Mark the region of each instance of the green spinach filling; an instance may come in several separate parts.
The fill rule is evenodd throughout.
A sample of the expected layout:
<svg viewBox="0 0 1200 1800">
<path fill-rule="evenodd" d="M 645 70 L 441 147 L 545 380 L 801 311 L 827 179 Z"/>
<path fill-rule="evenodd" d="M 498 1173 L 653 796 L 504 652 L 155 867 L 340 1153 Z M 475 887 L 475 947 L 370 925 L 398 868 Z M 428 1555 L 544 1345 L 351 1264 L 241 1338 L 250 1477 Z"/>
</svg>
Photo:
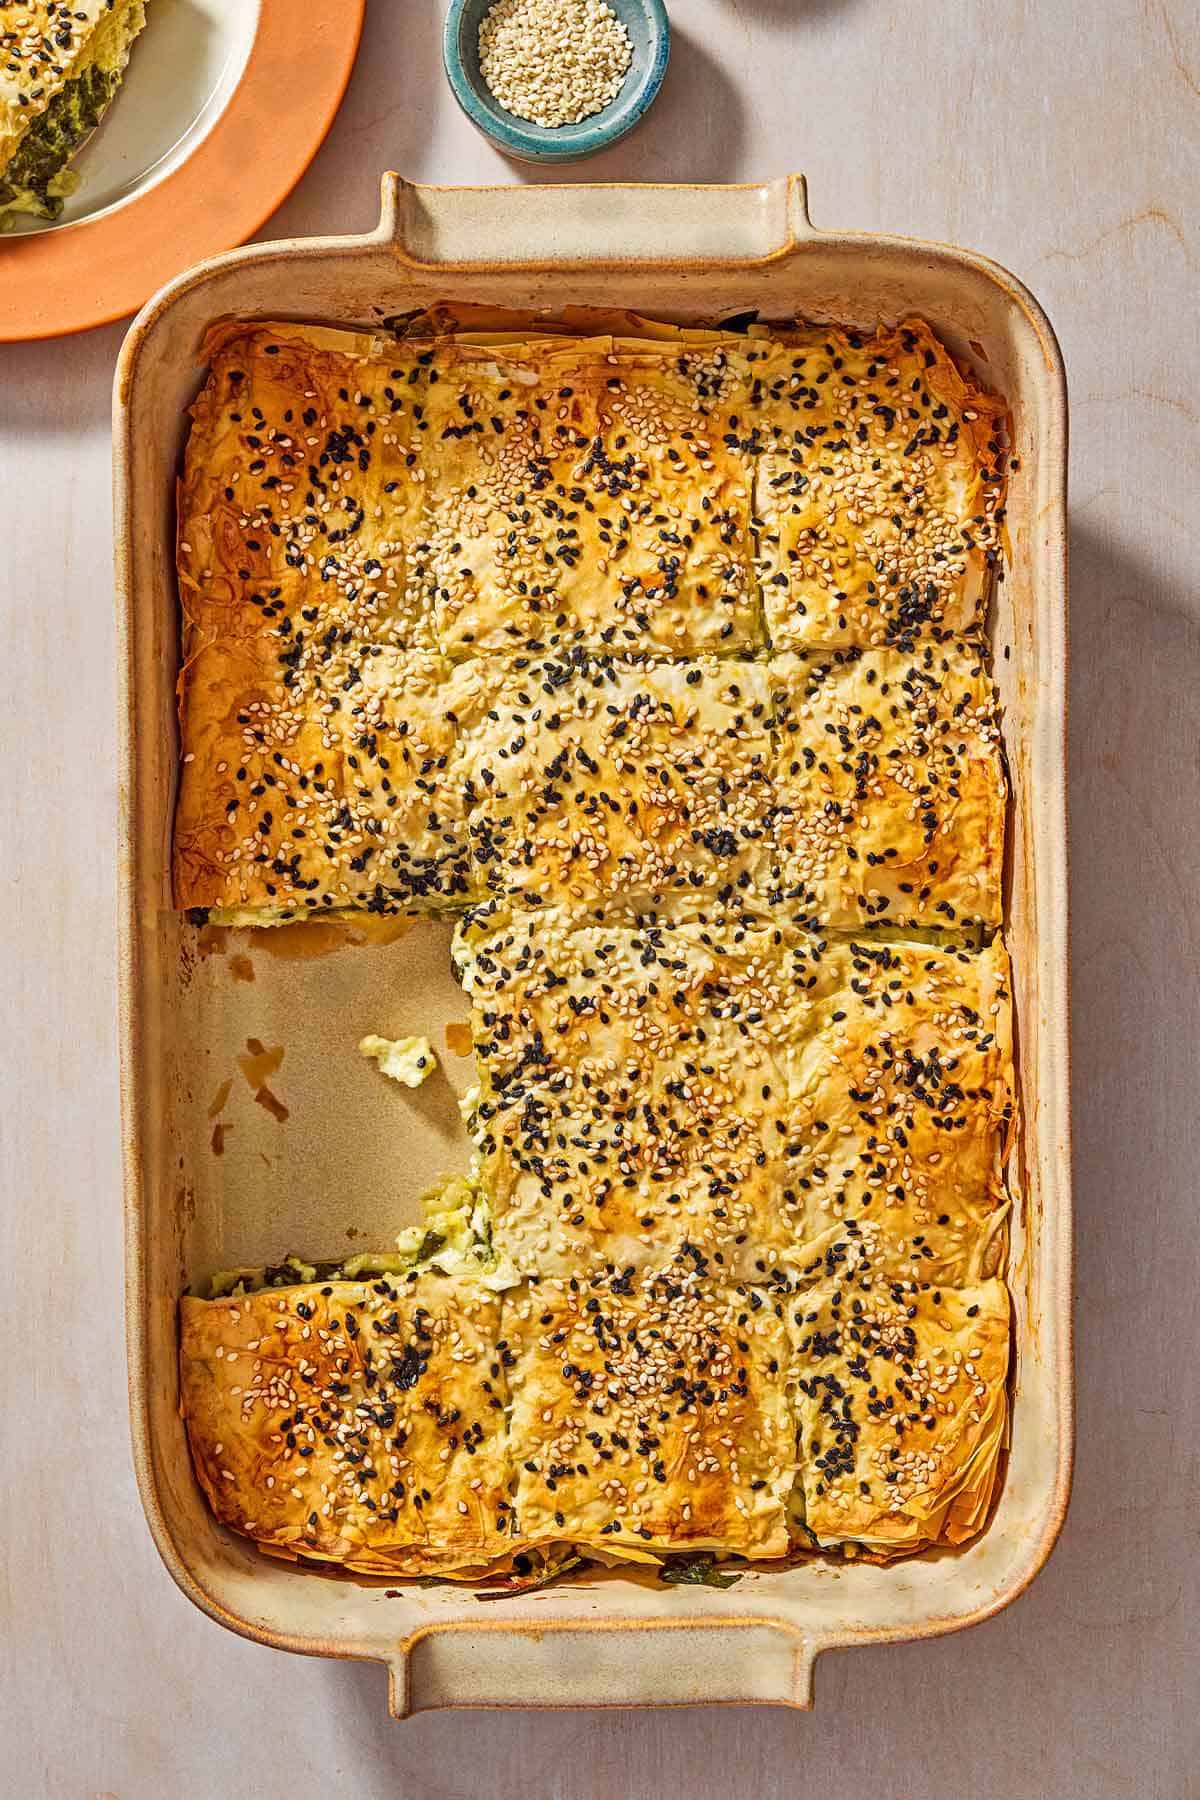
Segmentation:
<svg viewBox="0 0 1200 1800">
<path fill-rule="evenodd" d="M 29 127 L 0 181 L 0 212 L 6 207 L 54 220 L 61 214 L 64 198 L 74 187 L 74 177 L 65 167 L 86 138 L 99 123 L 121 80 L 121 68 L 103 68 L 93 61 L 50 100 L 43 114 Z"/>
</svg>

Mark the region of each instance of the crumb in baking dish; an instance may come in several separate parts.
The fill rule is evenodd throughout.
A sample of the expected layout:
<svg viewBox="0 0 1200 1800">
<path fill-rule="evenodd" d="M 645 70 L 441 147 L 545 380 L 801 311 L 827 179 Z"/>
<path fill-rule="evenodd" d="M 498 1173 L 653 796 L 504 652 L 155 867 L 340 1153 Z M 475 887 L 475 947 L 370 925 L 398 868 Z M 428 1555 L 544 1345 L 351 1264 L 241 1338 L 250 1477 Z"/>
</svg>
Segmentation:
<svg viewBox="0 0 1200 1800">
<path fill-rule="evenodd" d="M 375 1061 L 381 1073 L 411 1089 L 421 1086 L 438 1067 L 437 1058 L 429 1039 L 422 1036 L 410 1036 L 393 1040 L 370 1034 L 360 1041 L 358 1048 L 361 1055 Z"/>
</svg>

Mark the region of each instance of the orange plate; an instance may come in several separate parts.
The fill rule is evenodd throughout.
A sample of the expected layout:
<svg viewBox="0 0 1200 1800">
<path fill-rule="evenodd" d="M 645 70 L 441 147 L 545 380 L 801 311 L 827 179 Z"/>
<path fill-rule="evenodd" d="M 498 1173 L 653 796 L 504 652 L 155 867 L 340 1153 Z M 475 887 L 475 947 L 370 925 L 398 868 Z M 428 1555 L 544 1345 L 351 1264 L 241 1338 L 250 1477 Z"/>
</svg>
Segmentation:
<svg viewBox="0 0 1200 1800">
<path fill-rule="evenodd" d="M 260 0 L 258 22 L 242 74 L 222 113 L 185 162 L 135 196 L 96 215 L 53 229 L 0 240 L 0 342 L 48 338 L 93 328 L 135 312 L 154 291 L 191 264 L 245 242 L 276 209 L 306 170 L 328 131 L 347 86 L 361 36 L 366 0 Z"/>
</svg>

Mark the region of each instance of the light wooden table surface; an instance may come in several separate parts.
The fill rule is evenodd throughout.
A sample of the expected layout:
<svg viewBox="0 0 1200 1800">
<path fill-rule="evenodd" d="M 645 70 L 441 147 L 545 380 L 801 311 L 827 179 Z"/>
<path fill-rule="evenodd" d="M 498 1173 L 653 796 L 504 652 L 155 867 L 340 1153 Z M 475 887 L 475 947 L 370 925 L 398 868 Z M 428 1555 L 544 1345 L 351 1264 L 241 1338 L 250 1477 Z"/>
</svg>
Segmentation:
<svg viewBox="0 0 1200 1800">
<path fill-rule="evenodd" d="M 799 167 L 809 174 L 815 223 L 957 241 L 991 254 L 1031 283 L 1061 334 L 1072 386 L 1073 867 L 1080 1409 L 1077 1489 L 1062 1544 L 1028 1596 L 997 1620 L 956 1639 L 830 1657 L 819 1667 L 814 1714 L 739 1709 L 617 1715 L 445 1714 L 389 1723 L 383 1671 L 287 1658 L 221 1632 L 179 1597 L 150 1546 L 130 1472 L 125 1415 L 114 982 L 115 688 L 110 566 L 109 385 L 120 329 L 49 345 L 0 349 L 0 451 L 3 710 L 3 1101 L 0 1111 L 5 1337 L 0 1464 L 0 1793 L 16 1796 L 416 1795 L 557 1796 L 1074 1796 L 1177 1800 L 1200 1793 L 1197 1570 L 1198 1025 L 1200 813 L 1200 601 L 1197 590 L 1197 139 L 1200 33 L 1183 0 L 991 0 L 676 0 L 674 62 L 658 107 L 635 137 L 586 168 L 589 178 L 753 179 Z M 266 235 L 363 229 L 373 223 L 381 168 L 432 181 L 520 179 L 459 117 L 441 76 L 434 0 L 374 0 L 358 70 L 326 149 Z"/>
</svg>

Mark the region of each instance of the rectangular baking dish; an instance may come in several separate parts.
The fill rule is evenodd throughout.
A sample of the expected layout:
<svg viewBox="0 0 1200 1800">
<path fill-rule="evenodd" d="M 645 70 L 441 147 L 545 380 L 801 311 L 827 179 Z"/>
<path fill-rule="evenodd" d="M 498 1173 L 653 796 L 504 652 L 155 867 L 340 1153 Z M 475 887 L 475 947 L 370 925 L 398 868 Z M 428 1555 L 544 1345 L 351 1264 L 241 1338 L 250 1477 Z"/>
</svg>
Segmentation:
<svg viewBox="0 0 1200 1800">
<path fill-rule="evenodd" d="M 801 177 L 733 187 L 617 185 L 465 189 L 417 187 L 387 174 L 380 227 L 369 236 L 289 241 L 237 250 L 183 275 L 144 308 L 121 349 L 114 396 L 117 583 L 124 622 L 121 987 L 129 1373 L 135 1463 L 150 1527 L 171 1575 L 199 1606 L 233 1629 L 281 1649 L 386 1662 L 395 1716 L 439 1705 L 659 1704 L 721 1701 L 811 1704 L 813 1660 L 826 1648 L 935 1635 L 990 1616 L 1022 1592 L 1046 1559 L 1066 1512 L 1072 1457 L 1071 1274 L 1065 778 L 1066 406 L 1063 364 L 1049 324 L 1030 294 L 998 266 L 959 250 L 888 237 L 814 231 Z M 1010 1270 L 1017 1329 L 1011 1453 L 990 1526 L 970 1547 L 885 1567 L 816 1561 L 778 1572 L 752 1572 L 726 1592 L 613 1574 L 483 1606 L 468 1588 L 394 1588 L 272 1561 L 212 1522 L 195 1484 L 177 1407 L 176 1298 L 219 1265 L 382 1247 L 415 1215 L 420 1186 L 467 1155 L 450 1089 L 435 1082 L 408 1101 L 367 1080 L 353 1046 L 363 1033 L 440 1032 L 466 1011 L 448 970 L 447 927 L 422 922 L 401 940 L 310 958 L 295 931 L 247 954 L 171 910 L 169 849 L 177 746 L 174 700 L 179 635 L 173 553 L 173 489 L 206 327 L 228 315 L 372 323 L 445 298 L 551 312 L 568 304 L 619 307 L 686 323 L 757 309 L 764 319 L 803 316 L 868 326 L 917 312 L 1012 403 L 1011 565 L 994 601 L 992 626 L 1013 793 L 1008 880 L 1023 1126 L 1015 1172 L 1018 1200 Z M 257 1105 L 236 1061 L 252 1039 L 285 1053 L 271 1086 L 289 1118 Z M 443 1056 L 453 1085 L 468 1084 L 470 1060 Z"/>
</svg>

